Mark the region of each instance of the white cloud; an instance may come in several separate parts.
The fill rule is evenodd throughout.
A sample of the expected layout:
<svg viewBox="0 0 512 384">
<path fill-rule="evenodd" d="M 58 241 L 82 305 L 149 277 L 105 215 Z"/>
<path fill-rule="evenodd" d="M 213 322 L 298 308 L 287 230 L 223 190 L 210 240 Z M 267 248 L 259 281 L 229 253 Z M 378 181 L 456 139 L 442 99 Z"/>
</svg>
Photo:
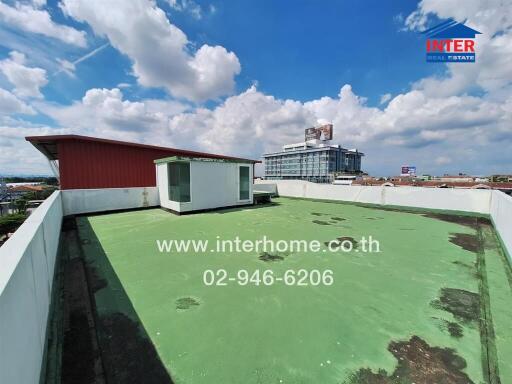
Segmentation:
<svg viewBox="0 0 512 384">
<path fill-rule="evenodd" d="M 155 145 L 159 143 L 159 136 L 167 131 L 169 116 L 185 111 L 186 106 L 176 101 L 171 101 L 148 99 L 141 101 L 135 101 L 123 100 L 123 94 L 119 88 L 111 89 L 89 89 L 82 99 L 68 106 L 42 102 L 35 103 L 38 110 L 56 120 L 60 126 L 72 129 L 74 133 L 96 136 L 138 141 L 149 141 L 153 140 Z"/>
<path fill-rule="evenodd" d="M 419 2 L 417 9 L 408 16 L 405 21 L 405 26 L 412 30 L 423 30 L 429 26 L 429 17 L 434 15 L 441 19 L 447 19 L 452 18 L 459 22 L 463 22 L 467 20 L 470 25 L 474 23 L 477 30 L 487 33 L 491 35 L 498 31 L 503 29 L 504 24 L 511 23 L 512 9 L 509 1 L 497 0 L 465 0 L 463 6 L 457 0 L 423 0 Z"/>
<path fill-rule="evenodd" d="M 386 94 L 381 95 L 380 99 L 380 103 L 381 105 L 385 104 L 390 100 L 392 99 L 392 95 L 390 93 L 386 93 Z"/>
<path fill-rule="evenodd" d="M 0 114 L 10 115 L 11 114 L 25 114 L 30 115 L 35 113 L 34 109 L 18 98 L 10 92 L 4 89 L 0 88 Z"/>
<path fill-rule="evenodd" d="M 174 101 L 160 100 L 126 100 L 119 88 L 89 90 L 82 99 L 69 106 L 64 106 L 41 101 L 32 103 L 34 107 L 56 120 L 63 129 L 76 133 L 257 158 L 263 153 L 279 150 L 282 144 L 302 141 L 304 129 L 322 120 L 334 123 L 334 142 L 350 148 L 357 147 L 367 154 L 362 167 L 374 174 L 389 175 L 400 170 L 402 164 L 416 164 L 419 173 L 451 173 L 466 172 L 480 174 L 506 172 L 512 161 L 512 151 L 488 149 L 510 147 L 512 143 L 511 41 L 511 19 L 502 8 L 503 18 L 496 18 L 496 7 L 489 1 L 475 10 L 473 0 L 467 7 L 475 13 L 469 17 L 467 9 L 450 15 L 446 2 L 422 1 L 416 13 L 419 23 L 428 23 L 432 14 L 442 17 L 468 17 L 468 24 L 485 33 L 478 38 L 477 64 L 450 64 L 443 76 L 418 79 L 409 90 L 395 96 L 384 93 L 380 107 L 372 107 L 348 85 L 344 85 L 337 96 L 305 101 L 282 99 L 260 92 L 256 85 L 239 94 L 229 97 L 213 108 L 194 107 Z M 100 5 L 93 8 L 76 0 L 65 0 L 65 8 L 79 20 L 87 21 L 97 34 L 108 37 L 112 45 L 132 59 L 134 72 L 141 84 L 152 86 L 162 84 L 175 95 L 195 100 L 211 97 L 214 88 L 219 95 L 229 93 L 234 84 L 233 69 L 226 71 L 223 64 L 231 54 L 239 69 L 238 58 L 221 47 L 202 46 L 195 54 L 188 51 L 188 40 L 181 30 L 170 24 L 165 15 L 154 4 L 140 0 L 119 4 L 116 18 Z M 17 97 L 4 90 L 11 99 Z"/>
<path fill-rule="evenodd" d="M 195 19 L 200 20 L 202 17 L 202 10 L 201 6 L 192 0 L 168 0 L 169 5 L 176 11 L 181 11 L 190 13 Z"/>
<path fill-rule="evenodd" d="M 441 19 L 453 18 L 483 33 L 476 36 L 476 62 L 469 65 L 464 65 L 457 63 L 447 64 L 446 71 L 442 76 L 425 78 L 418 81 L 414 84 L 414 88 L 423 91 L 431 97 L 453 95 L 468 91 L 473 88 L 478 87 L 487 92 L 492 92 L 496 98 L 500 96 L 502 100 L 508 96 L 512 90 L 510 83 L 512 76 L 512 64 L 510 60 L 512 56 L 512 8 L 510 1 L 494 0 L 469 0 L 464 2 L 464 7 L 458 1 L 421 0 L 417 9 L 406 18 L 405 27 L 413 31 L 421 30 L 431 26 L 429 22 L 432 16 L 436 16 Z"/>
<path fill-rule="evenodd" d="M 45 0 L 28 0 L 28 2 L 34 6 L 36 8 L 42 8 L 46 6 L 47 5 L 47 1 Z"/>
<path fill-rule="evenodd" d="M 45 157 L 28 142 L 25 140 L 25 136 L 67 134 L 71 132 L 67 129 L 50 127 L 45 125 L 38 125 L 29 123 L 25 121 L 8 118 L 0 118 L 0 136 L 2 139 L 0 142 L 1 151 L 0 160 L 0 168 L 3 175 L 8 174 L 20 175 L 21 174 L 32 174 L 53 175 Z"/>
<path fill-rule="evenodd" d="M 494 151 L 479 151 L 493 145 L 512 144 L 512 98 L 506 103 L 466 95 L 431 98 L 417 90 L 397 95 L 383 109 L 367 106 L 365 98 L 356 95 L 350 85 L 344 85 L 336 98 L 324 97 L 306 102 L 287 99 L 279 99 L 261 92 L 254 86 L 237 95 L 229 97 L 215 108 L 195 108 L 191 110 L 185 105 L 174 101 L 150 100 L 126 101 L 120 89 L 90 89 L 80 101 L 66 107 L 40 102 L 35 105 L 39 110 L 55 119 L 60 126 L 70 128 L 76 133 L 163 145 L 256 158 L 266 152 L 279 151 L 282 144 L 302 141 L 304 129 L 326 120 L 334 124 L 334 141 L 348 148 L 356 147 L 368 154 L 363 166 L 371 172 L 389 175 L 390 169 L 398 169 L 401 163 L 413 162 L 420 168 L 431 172 L 449 165 L 457 171 L 457 164 L 471 164 L 480 174 L 484 170 L 475 168 L 494 160 L 483 161 L 482 157 L 493 157 Z M 434 161 L 439 157 L 446 157 L 449 152 L 452 163 Z"/>
<path fill-rule="evenodd" d="M 280 100 L 262 93 L 253 86 L 246 91 L 238 95 L 230 97 L 222 104 L 212 110 L 202 108 L 190 113 L 183 113 L 173 117 L 170 122 L 170 135 L 176 142 L 194 142 L 197 147 L 204 150 L 259 158 L 263 152 L 278 149 L 284 143 L 301 141 L 301 134 L 304 128 L 310 126 L 316 122 L 314 114 L 307 110 L 301 102 L 290 100 Z"/>
<path fill-rule="evenodd" d="M 380 165 L 381 159 L 378 154 L 371 151 L 381 152 L 383 147 L 395 154 L 399 151 L 405 151 L 409 148 L 427 152 L 433 149 L 432 144 L 440 145 L 446 143 L 467 147 L 494 141 L 497 131 L 503 139 L 512 140 L 512 132 L 506 130 L 511 120 L 510 109 L 512 102 L 506 105 L 468 96 L 429 99 L 419 91 L 412 91 L 393 98 L 385 109 L 374 108 L 366 105 L 366 100 L 354 94 L 350 86 L 344 85 L 337 98 L 325 97 L 303 103 L 293 100 L 281 100 L 259 92 L 254 86 L 240 94 L 229 98 L 222 104 L 212 110 L 202 108 L 172 117 L 170 124 L 170 137 L 179 143 L 195 143 L 200 149 L 254 157 L 259 157 L 262 153 L 279 150 L 282 144 L 302 141 L 304 128 L 322 121 L 328 121 L 334 123 L 336 141 L 347 147 L 358 147 L 364 151 L 368 150 L 370 156 L 365 160 L 370 167 Z M 477 137 L 479 142 L 475 144 L 471 139 Z M 468 141 L 460 145 L 461 137 Z"/>
<path fill-rule="evenodd" d="M 446 156 L 440 156 L 435 159 L 435 163 L 439 165 L 444 165 L 449 164 L 453 161 L 452 160 L 450 157 Z"/>
<path fill-rule="evenodd" d="M 18 96 L 23 98 L 30 97 L 42 98 L 40 88 L 45 86 L 48 82 L 45 69 L 33 67 L 28 67 L 24 65 L 26 61 L 25 55 L 16 51 L 11 51 L 8 58 L 0 61 L 0 70 L 14 87 L 14 93 Z"/>
<path fill-rule="evenodd" d="M 55 23 L 51 18 L 47 10 L 41 9 L 45 2 L 40 0 L 36 0 L 31 4 L 18 2 L 14 2 L 14 6 L 10 6 L 0 1 L 0 20 L 5 23 L 25 31 L 38 34 L 57 39 L 65 43 L 82 47 L 87 45 L 85 32 L 77 30 L 68 26 Z"/>
<path fill-rule="evenodd" d="M 228 52 L 224 47 L 204 45 L 195 53 L 190 51 L 189 42 L 185 34 L 168 20 L 164 12 L 153 2 L 146 0 L 95 2 L 80 0 L 63 0 L 61 6 L 64 12 L 78 21 L 87 22 L 97 35 L 107 37 L 113 47 L 129 57 L 133 62 L 133 72 L 141 85 L 151 87 L 164 87 L 174 96 L 196 101 L 206 100 L 232 93 L 235 85 L 234 78 L 240 71 L 241 67 L 237 56 L 232 52 Z"/>
</svg>

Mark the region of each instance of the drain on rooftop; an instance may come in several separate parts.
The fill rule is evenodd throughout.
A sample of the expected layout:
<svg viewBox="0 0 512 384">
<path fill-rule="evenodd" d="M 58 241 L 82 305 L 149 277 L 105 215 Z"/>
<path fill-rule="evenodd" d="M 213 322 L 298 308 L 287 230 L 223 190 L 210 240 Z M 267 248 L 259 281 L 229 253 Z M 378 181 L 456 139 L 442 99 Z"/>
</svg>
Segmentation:
<svg viewBox="0 0 512 384">
<path fill-rule="evenodd" d="M 451 233 L 449 241 L 454 244 L 468 251 L 472 252 L 477 253 L 481 250 L 483 245 L 476 235 L 472 234 L 460 233 Z"/>
<path fill-rule="evenodd" d="M 409 341 L 393 341 L 389 344 L 388 349 L 398 361 L 397 365 L 393 372 L 389 375 L 384 369 L 380 369 L 375 373 L 369 368 L 361 368 L 350 376 L 344 383 L 347 384 L 384 384 L 425 383 L 462 384 L 475 384 L 463 371 L 466 367 L 466 361 L 458 355 L 454 349 L 448 348 L 433 347 L 417 336 L 413 336 Z"/>
<path fill-rule="evenodd" d="M 476 293 L 470 292 L 465 290 L 452 288 L 442 288 L 440 294 L 439 298 L 431 302 L 431 304 L 434 308 L 443 310 L 452 313 L 455 318 L 463 323 L 472 323 L 477 324 L 480 318 L 480 296 Z"/>
<path fill-rule="evenodd" d="M 337 217 L 331 217 L 331 220 L 338 221 L 343 221 L 347 220 L 345 218 Z"/>
<path fill-rule="evenodd" d="M 184 297 L 176 300 L 176 309 L 179 310 L 186 310 L 191 309 L 200 305 L 200 303 L 195 299 L 191 297 Z"/>
<path fill-rule="evenodd" d="M 331 225 L 330 223 L 325 221 L 319 220 L 312 220 L 313 223 L 321 225 Z"/>
<path fill-rule="evenodd" d="M 266 252 L 260 253 L 259 260 L 266 262 L 273 262 L 280 261 L 284 260 L 284 256 L 279 254 L 273 254 Z"/>
</svg>

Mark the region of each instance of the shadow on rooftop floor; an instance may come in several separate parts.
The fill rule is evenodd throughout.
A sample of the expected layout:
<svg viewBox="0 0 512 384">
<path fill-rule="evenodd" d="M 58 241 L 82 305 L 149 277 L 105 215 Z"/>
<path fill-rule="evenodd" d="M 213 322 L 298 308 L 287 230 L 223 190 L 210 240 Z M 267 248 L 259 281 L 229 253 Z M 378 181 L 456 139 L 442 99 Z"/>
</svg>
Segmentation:
<svg viewBox="0 0 512 384">
<path fill-rule="evenodd" d="M 98 367 L 86 367 L 81 358 L 77 360 L 76 355 L 81 357 L 90 343 L 91 325 L 83 322 L 76 327 L 64 330 L 62 357 L 63 365 L 61 383 L 68 383 L 133 383 L 172 384 L 173 380 L 159 357 L 156 349 L 146 331 L 101 245 L 87 219 L 83 217 L 77 219 L 78 233 L 76 239 L 85 271 L 92 312 L 93 326 L 99 348 L 100 362 L 89 359 L 90 364 L 101 364 L 104 378 L 91 378 L 91 375 L 84 375 L 85 371 L 98 371 Z M 64 322 L 73 315 L 64 311 Z M 78 370 L 74 375 L 67 373 Z M 64 302 L 64 307 L 70 304 Z"/>
</svg>

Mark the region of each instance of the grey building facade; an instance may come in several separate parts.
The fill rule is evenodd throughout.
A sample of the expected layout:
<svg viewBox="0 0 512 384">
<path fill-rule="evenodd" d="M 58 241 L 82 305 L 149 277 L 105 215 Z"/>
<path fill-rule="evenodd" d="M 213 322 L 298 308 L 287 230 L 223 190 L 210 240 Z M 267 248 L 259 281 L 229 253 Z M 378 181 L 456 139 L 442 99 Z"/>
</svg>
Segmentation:
<svg viewBox="0 0 512 384">
<path fill-rule="evenodd" d="M 336 145 L 322 145 L 306 143 L 301 143 L 293 145 L 285 145 L 282 152 L 270 153 L 263 155 L 264 161 L 264 177 L 268 180 L 297 179 L 320 183 L 331 183 L 336 173 L 343 173 L 356 174 L 361 173 L 361 159 L 364 154 L 356 150 L 349 150 Z"/>
</svg>

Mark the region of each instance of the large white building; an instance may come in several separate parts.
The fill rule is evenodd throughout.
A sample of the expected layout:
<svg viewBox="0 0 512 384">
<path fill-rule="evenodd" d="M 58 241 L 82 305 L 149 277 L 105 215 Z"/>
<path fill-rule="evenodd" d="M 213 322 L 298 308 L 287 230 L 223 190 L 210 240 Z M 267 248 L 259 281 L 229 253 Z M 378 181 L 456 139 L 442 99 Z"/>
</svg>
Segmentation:
<svg viewBox="0 0 512 384">
<path fill-rule="evenodd" d="M 314 139 L 299 143 L 284 145 L 282 151 L 263 155 L 264 161 L 265 179 L 269 180 L 290 179 L 295 179 L 304 180 L 321 183 L 326 183 L 331 182 L 335 174 L 340 173 L 356 174 L 361 173 L 361 159 L 364 154 L 356 149 L 346 149 L 338 145 L 332 145 L 325 141 Z"/>
</svg>

